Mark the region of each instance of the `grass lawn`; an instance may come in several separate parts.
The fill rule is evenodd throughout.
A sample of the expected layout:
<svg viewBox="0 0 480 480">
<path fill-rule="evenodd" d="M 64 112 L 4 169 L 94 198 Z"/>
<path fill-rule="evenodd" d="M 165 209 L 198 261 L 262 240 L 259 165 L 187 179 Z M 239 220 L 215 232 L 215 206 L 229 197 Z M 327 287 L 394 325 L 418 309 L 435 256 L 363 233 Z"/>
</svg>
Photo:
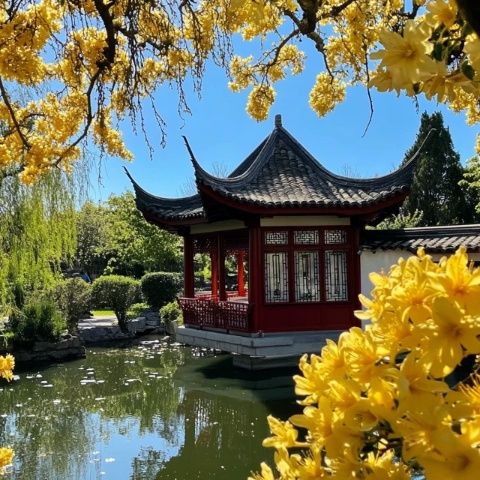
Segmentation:
<svg viewBox="0 0 480 480">
<path fill-rule="evenodd" d="M 93 313 L 93 317 L 100 317 L 115 316 L 114 312 L 111 310 L 93 310 L 92 313 Z"/>
</svg>

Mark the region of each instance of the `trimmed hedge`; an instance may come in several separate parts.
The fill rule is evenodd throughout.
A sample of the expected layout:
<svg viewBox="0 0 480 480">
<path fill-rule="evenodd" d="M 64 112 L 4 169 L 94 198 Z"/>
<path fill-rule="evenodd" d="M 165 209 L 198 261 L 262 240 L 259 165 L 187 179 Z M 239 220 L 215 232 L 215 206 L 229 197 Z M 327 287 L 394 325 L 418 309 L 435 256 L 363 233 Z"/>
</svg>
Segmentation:
<svg viewBox="0 0 480 480">
<path fill-rule="evenodd" d="M 146 301 L 151 308 L 157 310 L 175 299 L 181 287 L 181 278 L 179 274 L 170 272 L 152 272 L 143 276 L 141 280 L 141 287 L 143 295 Z"/>
<path fill-rule="evenodd" d="M 135 303 L 139 295 L 139 282 L 133 278 L 119 275 L 106 275 L 98 278 L 93 282 L 92 289 L 92 297 L 94 305 L 105 305 L 113 310 L 117 318 L 120 329 L 124 332 L 128 332 L 127 323 L 127 312 L 131 305 Z"/>
</svg>

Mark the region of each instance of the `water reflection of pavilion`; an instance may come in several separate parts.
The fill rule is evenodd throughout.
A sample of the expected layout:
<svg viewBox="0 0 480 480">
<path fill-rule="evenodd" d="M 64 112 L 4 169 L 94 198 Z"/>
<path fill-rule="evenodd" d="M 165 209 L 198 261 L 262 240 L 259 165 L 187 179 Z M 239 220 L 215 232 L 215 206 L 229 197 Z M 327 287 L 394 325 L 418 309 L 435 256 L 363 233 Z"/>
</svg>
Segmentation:
<svg viewBox="0 0 480 480">
<path fill-rule="evenodd" d="M 263 372 L 251 373 L 232 369 L 230 361 L 224 356 L 213 359 L 204 359 L 194 365 L 186 365 L 179 367 L 174 378 L 174 384 L 183 391 L 182 400 L 177 409 L 177 419 L 181 436 L 183 428 L 183 444 L 176 455 L 160 465 L 155 478 L 159 480 L 188 479 L 245 479 L 250 471 L 258 469 L 260 462 L 271 458 L 272 452 L 261 448 L 261 442 L 268 433 L 266 417 L 269 413 L 285 418 L 299 410 L 295 400 L 291 371 L 285 371 L 282 375 Z"/>
<path fill-rule="evenodd" d="M 214 394 L 202 391 L 191 391 L 186 394 L 184 401 L 179 408 L 183 418 L 184 438 L 184 443 L 177 455 L 166 462 L 156 476 L 157 480 L 204 479 L 245 478 L 251 470 L 257 469 L 261 461 L 267 459 L 271 456 L 271 452 L 251 447 L 260 445 L 267 432 L 266 421 L 267 407 L 263 416 L 258 409 L 258 405 L 248 401 L 218 396 Z M 192 474 L 192 465 L 195 465 L 196 474 Z"/>
</svg>

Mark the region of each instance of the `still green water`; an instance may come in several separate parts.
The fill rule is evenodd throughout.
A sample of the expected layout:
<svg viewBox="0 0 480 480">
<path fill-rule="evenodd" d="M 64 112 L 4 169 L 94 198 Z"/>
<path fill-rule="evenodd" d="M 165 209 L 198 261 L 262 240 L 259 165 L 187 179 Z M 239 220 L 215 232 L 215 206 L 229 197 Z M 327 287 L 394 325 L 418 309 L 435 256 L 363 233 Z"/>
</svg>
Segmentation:
<svg viewBox="0 0 480 480">
<path fill-rule="evenodd" d="M 167 339 L 156 339 L 125 348 L 90 349 L 85 360 L 55 365 L 36 370 L 16 372 L 21 378 L 12 384 L 2 384 L 0 392 L 0 445 L 9 445 L 15 449 L 15 464 L 5 478 L 23 480 L 87 480 L 91 479 L 206 480 L 245 480 L 251 470 L 258 470 L 261 460 L 272 461 L 272 451 L 262 448 L 261 441 L 268 433 L 266 418 L 270 412 L 284 419 L 297 410 L 293 392 L 292 371 L 258 373 L 254 374 L 232 368 L 230 356 L 168 343 Z"/>
</svg>

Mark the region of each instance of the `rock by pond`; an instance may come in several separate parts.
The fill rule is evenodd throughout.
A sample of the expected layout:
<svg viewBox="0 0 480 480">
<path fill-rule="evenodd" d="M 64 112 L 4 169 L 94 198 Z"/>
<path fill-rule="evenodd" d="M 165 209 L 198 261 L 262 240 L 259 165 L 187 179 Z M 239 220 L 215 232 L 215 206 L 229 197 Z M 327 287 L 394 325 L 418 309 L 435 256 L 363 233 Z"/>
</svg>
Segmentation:
<svg viewBox="0 0 480 480">
<path fill-rule="evenodd" d="M 7 351 L 14 354 L 16 365 L 28 364 L 49 363 L 81 358 L 85 358 L 86 351 L 82 341 L 78 336 L 64 335 L 58 342 L 48 342 L 42 341 L 36 342 L 29 348 L 22 348 L 8 349 Z"/>
</svg>

